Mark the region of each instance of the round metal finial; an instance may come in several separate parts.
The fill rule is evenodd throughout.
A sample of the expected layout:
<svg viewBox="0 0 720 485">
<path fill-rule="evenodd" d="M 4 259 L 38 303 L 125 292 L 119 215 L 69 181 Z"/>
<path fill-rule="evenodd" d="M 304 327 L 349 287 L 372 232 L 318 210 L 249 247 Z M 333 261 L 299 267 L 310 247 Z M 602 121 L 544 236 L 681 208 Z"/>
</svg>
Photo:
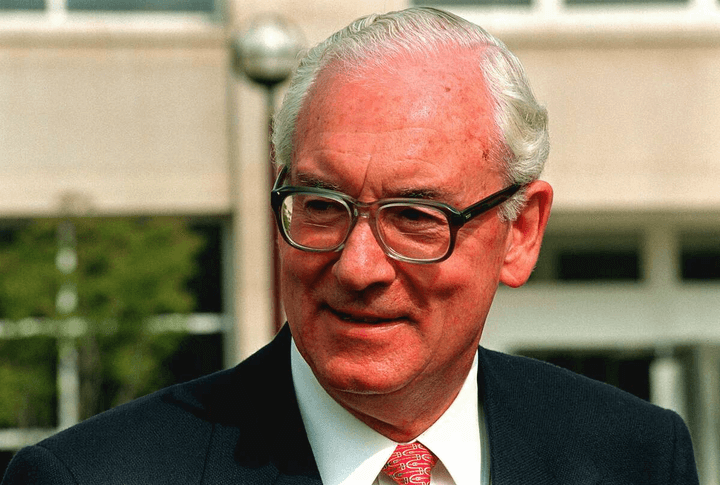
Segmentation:
<svg viewBox="0 0 720 485">
<path fill-rule="evenodd" d="M 304 43 L 302 34 L 297 27 L 287 20 L 276 14 L 263 14 L 253 19 L 244 34 L 235 39 L 233 44 L 234 58 L 234 68 L 236 72 L 244 74 L 255 82 L 271 87 L 284 81 L 290 76 L 297 63 L 297 56 Z"/>
</svg>

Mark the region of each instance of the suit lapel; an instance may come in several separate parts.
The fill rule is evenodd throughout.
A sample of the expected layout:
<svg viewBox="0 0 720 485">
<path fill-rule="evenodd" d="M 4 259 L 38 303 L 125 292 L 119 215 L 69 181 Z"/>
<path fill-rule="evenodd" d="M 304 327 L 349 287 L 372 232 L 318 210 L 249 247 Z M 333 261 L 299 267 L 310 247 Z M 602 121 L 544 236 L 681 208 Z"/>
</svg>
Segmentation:
<svg viewBox="0 0 720 485">
<path fill-rule="evenodd" d="M 231 384 L 222 388 L 224 394 L 207 401 L 223 403 L 213 410 L 211 418 L 214 424 L 214 429 L 207 461 L 205 483 L 301 484 L 306 485 L 321 485 L 320 477 L 297 405 L 290 369 L 290 332 L 286 325 L 271 343 L 235 368 Z"/>
<path fill-rule="evenodd" d="M 599 479 L 595 465 L 589 460 L 574 464 L 571 479 L 561 471 L 566 460 L 558 450 L 558 439 L 571 443 L 573 436 L 567 436 L 560 430 L 549 435 L 542 424 L 552 419 L 546 403 L 544 409 L 538 409 L 533 396 L 527 391 L 528 387 L 552 386 L 534 375 L 532 384 L 512 357 L 486 350 L 481 347 L 478 379 L 479 397 L 484 409 L 490 444 L 492 485 L 532 484 L 537 485 L 588 485 L 597 483 Z"/>
<path fill-rule="evenodd" d="M 231 371 L 226 384 L 213 386 L 202 399 L 214 405 L 206 411 L 214 425 L 203 484 L 242 483 L 287 485 L 322 485 L 319 474 L 297 405 L 290 369 L 290 332 L 286 325 L 270 344 Z M 480 363 L 478 375 L 479 398 L 484 408 L 490 445 L 492 485 L 512 485 L 516 484 L 555 485 L 574 483 L 596 483 L 595 469 L 588 468 L 583 481 L 566 482 L 555 473 L 560 458 L 554 455 L 552 450 L 533 437 L 533 422 L 542 419 L 529 403 L 522 377 L 512 368 L 512 361 L 499 354 L 480 348 Z"/>
<path fill-rule="evenodd" d="M 484 409 L 490 445 L 490 474 L 493 485 L 510 485 L 531 483 L 535 485 L 559 485 L 561 482 L 551 468 L 552 459 L 548 459 L 549 450 L 538 450 L 534 441 L 528 436 L 527 427 L 532 425 L 532 420 L 526 419 L 527 412 L 532 413 L 521 382 L 519 382 L 507 362 L 497 362 L 497 354 L 487 351 L 481 347 L 478 380 L 479 397 Z"/>
</svg>

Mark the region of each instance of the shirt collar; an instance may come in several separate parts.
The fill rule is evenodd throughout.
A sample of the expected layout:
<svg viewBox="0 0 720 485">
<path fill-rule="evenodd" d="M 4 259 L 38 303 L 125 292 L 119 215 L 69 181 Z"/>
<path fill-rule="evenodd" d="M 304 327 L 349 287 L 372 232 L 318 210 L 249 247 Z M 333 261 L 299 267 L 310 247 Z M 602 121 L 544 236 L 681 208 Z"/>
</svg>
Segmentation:
<svg viewBox="0 0 720 485">
<path fill-rule="evenodd" d="M 373 482 L 398 444 L 380 434 L 356 418 L 331 398 L 318 382 L 309 366 L 302 357 L 293 340 L 291 348 L 291 363 L 294 386 L 302 418 L 323 483 L 327 485 L 369 484 Z M 485 459 L 482 465 L 482 477 L 489 471 L 487 444 L 481 452 L 481 435 L 484 431 L 484 421 L 481 417 L 478 401 L 477 376 L 478 357 L 476 353 L 472 367 L 458 396 L 445 413 L 427 430 L 417 438 L 435 453 L 452 477 L 456 485 L 476 485 L 481 482 L 481 456 Z"/>
</svg>

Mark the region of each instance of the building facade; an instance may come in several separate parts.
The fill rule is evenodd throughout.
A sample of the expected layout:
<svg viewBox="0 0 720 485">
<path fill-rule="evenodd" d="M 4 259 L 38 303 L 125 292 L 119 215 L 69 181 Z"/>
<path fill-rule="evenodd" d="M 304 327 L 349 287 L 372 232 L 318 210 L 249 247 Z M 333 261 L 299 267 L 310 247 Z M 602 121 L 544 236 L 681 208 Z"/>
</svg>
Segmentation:
<svg viewBox="0 0 720 485">
<path fill-rule="evenodd" d="M 501 287 L 484 335 L 485 346 L 553 360 L 620 385 L 681 413 L 691 427 L 703 484 L 720 484 L 720 135 L 720 3 L 716 0 L 613 1 L 609 0 L 470 0 L 434 2 L 480 24 L 507 43 L 525 64 L 537 96 L 549 108 L 552 147 L 545 177 L 555 188 L 556 198 L 543 254 L 531 282 L 517 291 Z M 0 226 L 31 218 L 81 214 L 105 216 L 180 215 L 216 227 L 224 277 L 217 283 L 224 302 L 210 315 L 198 315 L 195 330 L 223 332 L 225 365 L 233 365 L 268 341 L 274 333 L 273 298 L 266 107 L 268 92 L 233 70 L 234 42 L 256 15 L 272 11 L 294 22 L 312 45 L 360 15 L 410 6 L 408 0 L 227 1 L 14 0 L 0 3 Z M 0 430 L 0 447 L 10 450 L 52 431 Z M 13 326 L 6 322 L 0 336 L 11 336 Z"/>
</svg>

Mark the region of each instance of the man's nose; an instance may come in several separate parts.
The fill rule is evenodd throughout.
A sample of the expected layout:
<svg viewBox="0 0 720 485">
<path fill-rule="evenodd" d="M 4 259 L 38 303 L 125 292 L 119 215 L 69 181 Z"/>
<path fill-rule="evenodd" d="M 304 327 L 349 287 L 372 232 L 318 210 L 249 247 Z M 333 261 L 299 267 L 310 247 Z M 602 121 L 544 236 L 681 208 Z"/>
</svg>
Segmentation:
<svg viewBox="0 0 720 485">
<path fill-rule="evenodd" d="M 333 272 L 340 284 L 353 291 L 361 291 L 375 284 L 388 285 L 395 279 L 395 267 L 385 253 L 376 238 L 366 217 L 360 217 L 345 243 L 339 258 L 334 265 Z"/>
</svg>

